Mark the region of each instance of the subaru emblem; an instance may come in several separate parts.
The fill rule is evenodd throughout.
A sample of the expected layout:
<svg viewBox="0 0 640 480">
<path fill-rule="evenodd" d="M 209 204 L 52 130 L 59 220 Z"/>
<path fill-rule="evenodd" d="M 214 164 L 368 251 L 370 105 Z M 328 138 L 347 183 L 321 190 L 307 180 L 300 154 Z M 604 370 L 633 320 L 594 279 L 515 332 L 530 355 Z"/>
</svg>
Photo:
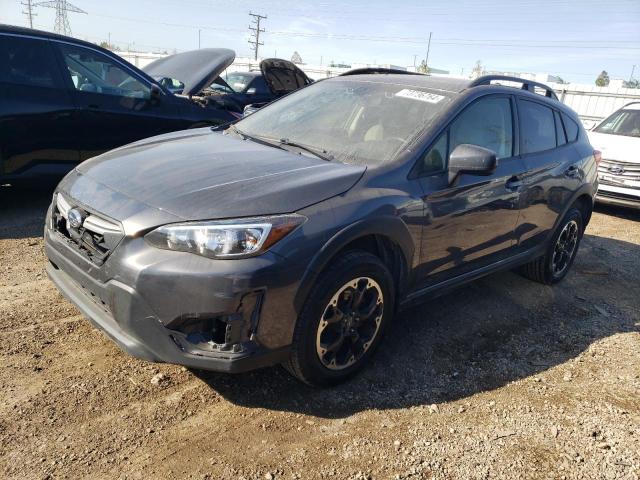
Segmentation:
<svg viewBox="0 0 640 480">
<path fill-rule="evenodd" d="M 84 214 L 79 208 L 73 208 L 68 211 L 68 221 L 71 228 L 76 229 L 82 226 L 84 219 Z"/>
<path fill-rule="evenodd" d="M 614 165 L 608 168 L 608 170 L 613 174 L 618 175 L 624 174 L 625 170 L 622 166 L 617 165 Z"/>
</svg>

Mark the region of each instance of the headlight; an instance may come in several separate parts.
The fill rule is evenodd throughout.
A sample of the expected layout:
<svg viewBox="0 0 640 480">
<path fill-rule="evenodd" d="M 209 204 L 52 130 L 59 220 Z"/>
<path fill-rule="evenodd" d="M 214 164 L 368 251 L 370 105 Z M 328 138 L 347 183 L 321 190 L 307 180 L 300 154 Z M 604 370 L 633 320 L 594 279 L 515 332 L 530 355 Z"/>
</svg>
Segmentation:
<svg viewBox="0 0 640 480">
<path fill-rule="evenodd" d="M 158 248 L 192 253 L 211 258 L 243 258 L 261 254 L 307 220 L 305 216 L 293 214 L 288 215 L 232 220 L 182 223 L 162 226 L 144 236 L 150 244 Z"/>
</svg>

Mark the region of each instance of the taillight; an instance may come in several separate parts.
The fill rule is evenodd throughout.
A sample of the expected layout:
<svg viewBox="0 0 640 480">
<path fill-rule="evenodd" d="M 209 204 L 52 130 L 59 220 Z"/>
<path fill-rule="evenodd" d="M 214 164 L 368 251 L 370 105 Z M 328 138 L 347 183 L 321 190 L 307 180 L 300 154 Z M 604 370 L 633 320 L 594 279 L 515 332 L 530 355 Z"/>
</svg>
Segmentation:
<svg viewBox="0 0 640 480">
<path fill-rule="evenodd" d="M 594 150 L 593 153 L 594 158 L 596 162 L 596 163 L 598 167 L 602 159 L 602 155 L 601 151 L 597 150 Z"/>
</svg>

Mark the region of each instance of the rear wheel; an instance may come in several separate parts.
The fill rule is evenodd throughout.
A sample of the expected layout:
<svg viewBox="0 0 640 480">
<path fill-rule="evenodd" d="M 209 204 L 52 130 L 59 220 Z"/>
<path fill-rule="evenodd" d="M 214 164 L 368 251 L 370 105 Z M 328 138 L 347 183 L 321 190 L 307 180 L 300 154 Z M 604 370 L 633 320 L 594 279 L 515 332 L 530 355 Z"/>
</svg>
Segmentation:
<svg viewBox="0 0 640 480">
<path fill-rule="evenodd" d="M 520 271 L 526 278 L 546 284 L 553 284 L 559 282 L 565 277 L 573 263 L 579 247 L 579 244 L 583 234 L 583 219 L 581 211 L 576 208 L 571 208 L 557 228 L 546 252 L 545 255 L 521 267 Z"/>
<path fill-rule="evenodd" d="M 296 377 L 307 384 L 321 386 L 338 383 L 362 369 L 379 343 L 386 323 L 393 312 L 394 296 L 391 273 L 378 257 L 363 251 L 352 251 L 338 258 L 321 276 L 308 297 L 296 326 L 291 355 L 284 367 Z"/>
</svg>

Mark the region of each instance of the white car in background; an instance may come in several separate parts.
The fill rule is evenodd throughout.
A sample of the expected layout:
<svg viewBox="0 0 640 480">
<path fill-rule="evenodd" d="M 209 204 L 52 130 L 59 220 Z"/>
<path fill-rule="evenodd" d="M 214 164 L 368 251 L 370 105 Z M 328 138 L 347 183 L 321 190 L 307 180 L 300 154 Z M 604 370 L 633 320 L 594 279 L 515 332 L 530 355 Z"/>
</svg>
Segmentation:
<svg viewBox="0 0 640 480">
<path fill-rule="evenodd" d="M 640 102 L 633 102 L 619 109 L 588 132 L 591 145 L 601 152 L 602 158 L 598 168 L 599 176 L 599 186 L 596 200 L 603 203 L 640 208 Z"/>
</svg>

